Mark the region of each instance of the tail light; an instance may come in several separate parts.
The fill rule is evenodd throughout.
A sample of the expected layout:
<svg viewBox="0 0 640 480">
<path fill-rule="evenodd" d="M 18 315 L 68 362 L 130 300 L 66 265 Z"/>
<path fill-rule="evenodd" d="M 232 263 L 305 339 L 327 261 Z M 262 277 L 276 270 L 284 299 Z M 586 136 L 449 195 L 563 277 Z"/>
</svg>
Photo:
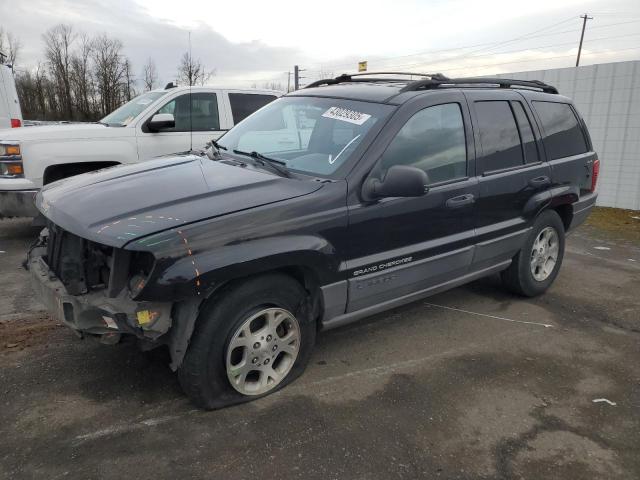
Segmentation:
<svg viewBox="0 0 640 480">
<path fill-rule="evenodd" d="M 20 119 L 11 119 L 11 128 L 18 128 L 22 126 L 22 123 Z"/>
<path fill-rule="evenodd" d="M 591 187 L 591 191 L 594 192 L 596 187 L 599 174 L 600 166 L 600 161 L 599 159 L 595 159 L 593 163 L 592 174 Z"/>
</svg>

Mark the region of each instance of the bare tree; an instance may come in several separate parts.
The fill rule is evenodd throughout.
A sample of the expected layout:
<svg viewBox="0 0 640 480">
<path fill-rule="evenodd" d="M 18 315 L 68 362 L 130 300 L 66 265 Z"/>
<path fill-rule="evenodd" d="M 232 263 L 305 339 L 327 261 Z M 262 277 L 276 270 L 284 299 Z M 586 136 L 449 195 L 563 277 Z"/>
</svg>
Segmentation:
<svg viewBox="0 0 640 480">
<path fill-rule="evenodd" d="M 14 36 L 11 32 L 7 32 L 6 37 L 7 35 L 8 51 L 8 59 L 9 63 L 13 68 L 17 63 L 18 56 L 22 46 L 21 42 L 18 37 Z"/>
<path fill-rule="evenodd" d="M 264 89 L 268 89 L 272 90 L 283 91 L 285 90 L 285 88 L 281 82 L 276 81 L 272 81 L 270 82 L 265 82 L 263 86 Z"/>
<path fill-rule="evenodd" d="M 71 60 L 71 70 L 70 75 L 75 108 L 81 120 L 88 120 L 92 118 L 92 114 L 94 97 L 94 88 L 91 69 L 92 41 L 88 36 L 82 35 L 80 39 L 80 43 L 79 47 L 73 54 Z"/>
<path fill-rule="evenodd" d="M 12 67 L 16 65 L 17 59 L 22 46 L 21 42 L 18 37 L 14 36 L 10 31 L 6 31 L 0 26 L 0 52 L 6 57 L 5 61 Z"/>
<path fill-rule="evenodd" d="M 189 86 L 204 85 L 215 75 L 215 70 L 207 71 L 205 67 L 201 62 L 200 59 L 194 59 L 189 52 L 185 52 L 182 57 L 178 69 L 178 78 L 179 82 Z"/>
<path fill-rule="evenodd" d="M 5 33 L 3 27 L 0 26 L 0 63 L 4 63 L 7 53 L 7 48 L 5 38 Z"/>
<path fill-rule="evenodd" d="M 100 113 L 105 115 L 116 109 L 122 102 L 122 88 L 125 77 L 125 62 L 121 57 L 122 44 L 119 40 L 110 38 L 105 35 L 101 35 L 94 40 L 93 45 L 93 55 L 97 93 L 100 100 Z"/>
<path fill-rule="evenodd" d="M 71 47 L 75 40 L 76 36 L 70 25 L 60 24 L 50 29 L 42 36 L 45 43 L 45 56 L 47 60 L 50 72 L 56 85 L 56 91 L 67 119 L 72 119 L 73 115 L 73 106 L 71 88 Z"/>
<path fill-rule="evenodd" d="M 123 87 L 123 93 L 125 101 L 129 101 L 136 95 L 135 88 L 135 79 L 131 71 L 131 67 L 130 60 L 124 56 L 123 65 L 123 74 L 124 78 Z"/>
<path fill-rule="evenodd" d="M 155 85 L 158 81 L 158 77 L 156 65 L 153 59 L 150 56 L 143 68 L 143 82 L 145 91 L 149 91 L 153 89 Z"/>
<path fill-rule="evenodd" d="M 16 74 L 16 86 L 25 118 L 37 120 L 78 120 L 89 121 L 99 119 L 136 95 L 135 88 L 135 80 L 130 61 L 122 52 L 123 47 L 120 41 L 103 35 L 92 38 L 82 35 L 77 35 L 70 26 L 61 24 L 50 29 L 42 37 L 44 42 L 46 63 L 39 62 L 35 69 L 23 69 Z M 14 62 L 21 46 L 17 38 L 3 32 L 0 27 L 0 47 Z"/>
</svg>

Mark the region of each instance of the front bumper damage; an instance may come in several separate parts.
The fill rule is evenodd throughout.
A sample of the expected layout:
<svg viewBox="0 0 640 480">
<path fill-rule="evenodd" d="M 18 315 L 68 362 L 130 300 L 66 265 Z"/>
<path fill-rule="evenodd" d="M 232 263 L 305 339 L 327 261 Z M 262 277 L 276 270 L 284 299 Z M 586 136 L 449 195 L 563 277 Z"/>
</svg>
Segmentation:
<svg viewBox="0 0 640 480">
<path fill-rule="evenodd" d="M 32 286 L 41 301 L 54 316 L 76 332 L 117 338 L 121 334 L 131 334 L 140 339 L 155 342 L 171 328 L 171 318 L 172 302 L 137 302 L 132 300 L 127 290 L 123 289 L 118 296 L 111 298 L 105 296 L 104 291 L 94 291 L 80 295 L 69 295 L 64 285 L 49 268 L 46 262 L 46 247 L 39 246 L 32 249 L 28 255 L 27 264 L 30 273 Z"/>
</svg>

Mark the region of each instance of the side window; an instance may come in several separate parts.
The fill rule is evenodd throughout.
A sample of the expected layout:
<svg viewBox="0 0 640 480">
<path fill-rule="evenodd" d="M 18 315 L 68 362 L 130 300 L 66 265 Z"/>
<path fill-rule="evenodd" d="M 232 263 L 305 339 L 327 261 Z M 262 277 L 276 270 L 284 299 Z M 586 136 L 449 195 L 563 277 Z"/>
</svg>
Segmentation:
<svg viewBox="0 0 640 480">
<path fill-rule="evenodd" d="M 552 160 L 562 158 L 587 152 L 587 144 L 582 130 L 574 113 L 569 104 L 552 102 L 534 101 L 533 105 L 541 120 L 543 129 L 545 134 L 544 142 L 547 152 Z"/>
<path fill-rule="evenodd" d="M 426 108 L 416 113 L 400 130 L 383 155 L 376 173 L 380 177 L 384 176 L 389 167 L 396 165 L 407 165 L 420 168 L 426 172 L 431 184 L 467 177 L 466 172 L 467 157 L 464 124 L 461 110 L 459 104 L 451 103 Z"/>
<path fill-rule="evenodd" d="M 217 97 L 215 93 L 197 92 L 199 93 L 185 94 L 173 99 L 159 109 L 156 113 L 169 113 L 174 115 L 175 121 L 175 128 L 163 130 L 163 132 L 188 132 L 192 129 L 194 131 L 213 131 L 220 130 Z M 189 106 L 189 99 L 191 96 L 191 110 Z"/>
<path fill-rule="evenodd" d="M 278 97 L 272 95 L 252 94 L 229 93 L 229 96 L 234 124 L 236 124 L 254 112 L 277 98 Z"/>
<path fill-rule="evenodd" d="M 480 101 L 475 103 L 475 109 L 477 114 L 480 139 L 483 151 L 483 156 L 481 166 L 482 173 L 523 165 L 524 161 L 520 137 L 514 116 L 508 101 Z"/>
<path fill-rule="evenodd" d="M 525 110 L 521 102 L 515 101 L 511 103 L 518 125 L 523 145 L 526 163 L 534 163 L 539 161 L 539 155 L 531 123 Z"/>
</svg>

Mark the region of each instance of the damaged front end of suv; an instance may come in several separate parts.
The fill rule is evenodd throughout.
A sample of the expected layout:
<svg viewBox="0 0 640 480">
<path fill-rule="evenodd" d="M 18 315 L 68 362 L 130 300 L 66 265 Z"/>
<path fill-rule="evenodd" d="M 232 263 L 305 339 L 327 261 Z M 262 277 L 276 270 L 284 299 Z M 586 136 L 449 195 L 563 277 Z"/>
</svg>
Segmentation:
<svg viewBox="0 0 640 480">
<path fill-rule="evenodd" d="M 180 367 L 188 347 L 201 306 L 215 290 L 232 276 L 216 252 L 243 251 L 226 258 L 231 267 L 261 252 L 253 247 L 245 253 L 249 242 L 242 242 L 232 232 L 242 232 L 240 227 L 226 228 L 228 215 L 241 211 L 248 217 L 256 209 L 313 192 L 323 185 L 318 182 L 302 182 L 278 176 L 257 168 L 240 168 L 231 161 L 214 161 L 204 153 L 177 155 L 135 165 L 121 166 L 84 174 L 45 186 L 36 198 L 36 206 L 46 219 L 46 227 L 30 250 L 25 266 L 30 270 L 33 287 L 41 301 L 54 316 L 81 336 L 97 336 L 105 344 L 115 344 L 124 336 L 135 337 L 143 350 L 166 345 L 171 356 L 171 368 L 176 371 Z M 250 220 L 249 224 L 258 225 L 258 220 Z M 247 275 L 239 270 L 232 275 Z"/>
<path fill-rule="evenodd" d="M 67 231 L 49 221 L 47 227 L 41 233 L 38 242 L 30 251 L 28 265 L 32 273 L 33 285 L 42 300 L 53 313 L 68 326 L 81 335 L 85 334 L 100 335 L 104 343 L 116 343 L 123 334 L 131 334 L 144 341 L 154 342 L 168 331 L 171 325 L 172 302 L 157 302 L 137 301 L 136 296 L 142 289 L 154 266 L 155 258 L 150 252 L 135 252 L 90 241 Z"/>
</svg>

